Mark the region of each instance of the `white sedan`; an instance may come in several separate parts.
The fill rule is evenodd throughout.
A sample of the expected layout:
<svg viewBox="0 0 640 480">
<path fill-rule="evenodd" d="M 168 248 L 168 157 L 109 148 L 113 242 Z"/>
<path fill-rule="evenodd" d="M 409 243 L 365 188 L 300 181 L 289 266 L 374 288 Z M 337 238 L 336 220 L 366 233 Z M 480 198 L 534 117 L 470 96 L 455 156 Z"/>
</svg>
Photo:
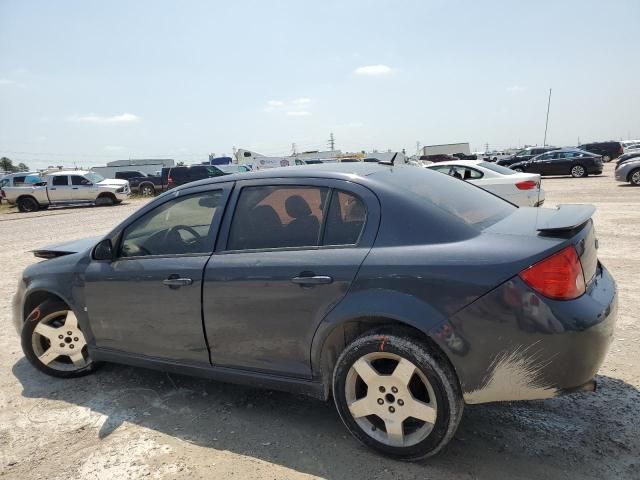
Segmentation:
<svg viewBox="0 0 640 480">
<path fill-rule="evenodd" d="M 545 199 L 545 194 L 541 184 L 541 178 L 540 174 L 521 173 L 486 161 L 470 160 L 462 160 L 458 161 L 450 161 L 431 164 L 426 167 L 455 177 L 476 185 L 519 206 L 541 206 Z"/>
</svg>

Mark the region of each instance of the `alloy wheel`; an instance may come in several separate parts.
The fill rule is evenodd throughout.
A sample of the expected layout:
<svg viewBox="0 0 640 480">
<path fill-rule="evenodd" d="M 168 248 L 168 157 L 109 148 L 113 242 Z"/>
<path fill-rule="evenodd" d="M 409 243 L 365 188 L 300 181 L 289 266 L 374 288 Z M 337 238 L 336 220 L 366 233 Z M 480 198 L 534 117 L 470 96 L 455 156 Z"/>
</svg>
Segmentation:
<svg viewBox="0 0 640 480">
<path fill-rule="evenodd" d="M 397 447 L 409 447 L 417 444 L 426 438 L 432 430 L 437 418 L 437 403 L 433 388 L 424 374 L 411 361 L 389 352 L 375 352 L 361 356 L 351 367 L 345 380 L 345 398 L 351 415 L 367 435 L 386 445 Z"/>
<path fill-rule="evenodd" d="M 145 196 L 152 196 L 156 193 L 155 192 L 154 188 L 148 185 L 146 185 L 142 187 L 142 195 Z"/>
<path fill-rule="evenodd" d="M 633 185 L 640 186 L 640 170 L 637 170 L 633 172 L 630 178 L 630 181 Z"/>
<path fill-rule="evenodd" d="M 32 339 L 32 347 L 34 353 L 40 362 L 50 368 L 61 371 L 71 371 L 83 368 L 92 363 L 88 356 L 86 340 L 78 325 L 77 319 L 74 313 L 69 310 L 54 312 L 44 317 L 33 330 Z"/>
<path fill-rule="evenodd" d="M 571 175 L 574 177 L 583 177 L 585 174 L 585 168 L 580 165 L 575 165 L 571 170 Z"/>
</svg>

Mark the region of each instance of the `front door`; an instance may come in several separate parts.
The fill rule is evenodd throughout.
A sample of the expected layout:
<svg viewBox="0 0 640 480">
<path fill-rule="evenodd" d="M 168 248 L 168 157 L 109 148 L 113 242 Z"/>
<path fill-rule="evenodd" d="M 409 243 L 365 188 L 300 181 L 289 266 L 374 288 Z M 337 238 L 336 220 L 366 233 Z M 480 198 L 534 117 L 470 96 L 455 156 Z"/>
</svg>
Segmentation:
<svg viewBox="0 0 640 480">
<path fill-rule="evenodd" d="M 242 182 L 233 194 L 230 204 L 235 206 L 233 216 L 226 217 L 217 251 L 205 268 L 203 295 L 203 315 L 213 364 L 290 376 L 311 377 L 310 352 L 313 335 L 324 316 L 337 305 L 347 292 L 375 237 L 379 220 L 379 205 L 376 197 L 367 189 L 346 181 L 292 180 Z"/>
<path fill-rule="evenodd" d="M 231 186 L 211 186 L 180 191 L 178 196 L 168 197 L 154 208 L 135 218 L 121 233 L 121 240 L 116 247 L 118 257 L 113 261 L 92 261 L 86 271 L 86 306 L 93 337 L 97 347 L 183 362 L 210 363 L 202 325 L 201 306 L 201 294 L 203 270 L 212 253 L 220 220 Z"/>
<path fill-rule="evenodd" d="M 78 175 L 71 175 L 72 193 L 72 197 L 74 202 L 96 201 L 95 200 L 98 194 L 98 187 L 94 186 L 92 182 L 88 179 L 82 176 Z"/>
</svg>

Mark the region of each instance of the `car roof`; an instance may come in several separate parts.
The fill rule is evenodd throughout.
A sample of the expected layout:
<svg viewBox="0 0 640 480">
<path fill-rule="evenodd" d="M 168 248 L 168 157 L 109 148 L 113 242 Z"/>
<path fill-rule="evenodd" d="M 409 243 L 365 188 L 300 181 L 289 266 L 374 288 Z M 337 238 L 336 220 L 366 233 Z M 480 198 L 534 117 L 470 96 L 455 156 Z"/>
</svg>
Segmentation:
<svg viewBox="0 0 640 480">
<path fill-rule="evenodd" d="M 320 178 L 331 179 L 352 180 L 356 177 L 366 177 L 376 173 L 388 171 L 394 168 L 418 168 L 414 166 L 407 166 L 401 165 L 393 167 L 385 164 L 364 162 L 348 162 L 344 163 L 318 164 L 284 167 L 279 167 L 248 172 L 238 173 L 205 179 L 183 185 L 176 188 L 180 188 L 219 183 L 230 181 L 285 178 Z"/>
<path fill-rule="evenodd" d="M 48 173 L 47 175 L 53 176 L 70 175 L 84 175 L 90 172 L 86 170 L 72 170 L 70 171 L 59 171 Z"/>
</svg>

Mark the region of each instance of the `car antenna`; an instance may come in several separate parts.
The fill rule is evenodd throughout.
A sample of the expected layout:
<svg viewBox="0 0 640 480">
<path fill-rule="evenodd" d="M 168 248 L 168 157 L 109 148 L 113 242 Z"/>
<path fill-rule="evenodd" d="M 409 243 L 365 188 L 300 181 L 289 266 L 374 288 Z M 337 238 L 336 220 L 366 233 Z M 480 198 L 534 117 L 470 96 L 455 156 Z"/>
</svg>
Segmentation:
<svg viewBox="0 0 640 480">
<path fill-rule="evenodd" d="M 398 152 L 395 152 L 395 153 L 391 159 L 392 160 L 386 161 L 379 161 L 378 163 L 386 165 L 390 165 L 393 166 L 395 162 L 396 157 L 398 154 Z"/>
</svg>

